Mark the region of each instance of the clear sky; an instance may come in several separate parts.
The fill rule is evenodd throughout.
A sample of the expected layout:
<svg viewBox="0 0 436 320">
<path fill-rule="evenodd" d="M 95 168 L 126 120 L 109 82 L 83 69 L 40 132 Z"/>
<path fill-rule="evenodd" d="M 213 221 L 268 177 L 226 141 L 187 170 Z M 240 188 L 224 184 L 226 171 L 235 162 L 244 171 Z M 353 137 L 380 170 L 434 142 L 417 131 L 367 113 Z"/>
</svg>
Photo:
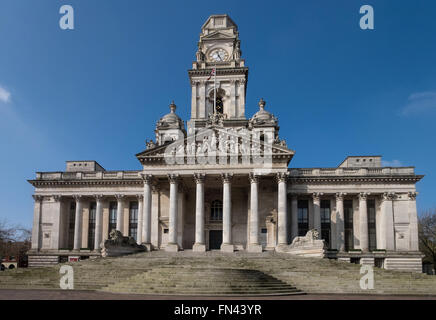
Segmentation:
<svg viewBox="0 0 436 320">
<path fill-rule="evenodd" d="M 190 89 L 187 72 L 194 59 L 201 26 L 211 14 L 227 13 L 239 26 L 242 52 L 249 70 L 246 113 L 249 117 L 258 110 L 257 102 L 262 96 L 267 102 L 266 108 L 279 118 L 280 135 L 296 153 L 290 167 L 336 167 L 347 155 L 382 155 L 386 165 L 401 166 L 416 166 L 416 173 L 427 175 L 418 185 L 418 210 L 436 207 L 436 18 L 436 0 L 384 1 L 350 0 L 272 1 L 233 1 L 57 0 L 1 0 L 0 6 L 0 218 L 30 227 L 33 219 L 33 188 L 26 180 L 34 178 L 36 171 L 64 171 L 66 160 L 96 160 L 108 170 L 140 170 L 140 165 L 134 155 L 145 148 L 145 139 L 153 139 L 156 121 L 169 110 L 168 105 L 174 99 L 178 107 L 177 112 L 184 120 L 189 119 Z M 67 3 L 75 9 L 75 30 L 61 30 L 59 26 L 59 8 Z M 361 30 L 359 8 L 365 4 L 373 5 L 375 12 L 375 30 Z"/>
</svg>

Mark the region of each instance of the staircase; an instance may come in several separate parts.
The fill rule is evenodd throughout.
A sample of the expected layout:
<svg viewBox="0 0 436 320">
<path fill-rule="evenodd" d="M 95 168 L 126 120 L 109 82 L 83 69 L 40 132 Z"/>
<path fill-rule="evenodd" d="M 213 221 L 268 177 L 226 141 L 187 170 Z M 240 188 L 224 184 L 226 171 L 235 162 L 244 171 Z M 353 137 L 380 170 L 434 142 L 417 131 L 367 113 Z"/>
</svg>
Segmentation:
<svg viewBox="0 0 436 320">
<path fill-rule="evenodd" d="M 98 290 L 108 292 L 148 294 L 205 295 L 262 295 L 311 293 L 378 294 L 436 295 L 436 277 L 423 274 L 402 272 L 374 268 L 374 290 L 364 290 L 360 289 L 360 265 L 332 260 L 292 256 L 288 254 L 271 252 L 255 253 L 239 252 L 227 254 L 216 251 L 201 253 L 189 251 L 174 253 L 156 251 L 122 257 L 106 258 L 69 263 L 74 269 L 74 288 L 78 290 Z M 8 270 L 0 273 L 0 288 L 59 289 L 60 265 L 37 268 Z"/>
</svg>

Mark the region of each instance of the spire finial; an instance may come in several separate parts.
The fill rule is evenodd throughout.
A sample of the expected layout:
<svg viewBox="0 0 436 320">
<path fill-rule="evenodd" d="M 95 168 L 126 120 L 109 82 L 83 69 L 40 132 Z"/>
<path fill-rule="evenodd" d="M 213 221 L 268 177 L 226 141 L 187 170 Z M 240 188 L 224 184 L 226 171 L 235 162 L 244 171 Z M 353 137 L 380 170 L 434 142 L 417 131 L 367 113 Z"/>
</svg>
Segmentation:
<svg viewBox="0 0 436 320">
<path fill-rule="evenodd" d="M 170 105 L 170 107 L 171 113 L 175 113 L 176 107 L 175 102 L 174 104 L 174 100 L 173 100 Z"/>
<path fill-rule="evenodd" d="M 266 103 L 262 97 L 259 102 L 259 106 L 261 110 L 262 109 L 263 110 L 266 104 Z"/>
</svg>

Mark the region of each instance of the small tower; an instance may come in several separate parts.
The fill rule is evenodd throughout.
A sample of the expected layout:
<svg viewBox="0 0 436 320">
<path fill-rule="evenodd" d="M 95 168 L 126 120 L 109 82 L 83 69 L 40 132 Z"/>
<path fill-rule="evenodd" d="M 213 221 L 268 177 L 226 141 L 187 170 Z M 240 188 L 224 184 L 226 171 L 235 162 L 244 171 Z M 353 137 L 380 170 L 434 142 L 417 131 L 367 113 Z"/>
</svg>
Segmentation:
<svg viewBox="0 0 436 320">
<path fill-rule="evenodd" d="M 156 137 L 156 144 L 161 145 L 169 141 L 174 141 L 185 137 L 186 133 L 183 121 L 175 112 L 177 108 L 173 100 L 169 107 L 171 112 L 165 115 L 157 122 L 155 131 Z"/>
</svg>

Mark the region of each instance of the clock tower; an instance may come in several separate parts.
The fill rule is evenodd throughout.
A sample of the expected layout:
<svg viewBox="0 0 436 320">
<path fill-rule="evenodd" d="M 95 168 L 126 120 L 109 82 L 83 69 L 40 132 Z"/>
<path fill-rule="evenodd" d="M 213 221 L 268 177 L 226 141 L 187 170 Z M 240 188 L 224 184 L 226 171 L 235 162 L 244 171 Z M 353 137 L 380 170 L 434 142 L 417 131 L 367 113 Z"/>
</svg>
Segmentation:
<svg viewBox="0 0 436 320">
<path fill-rule="evenodd" d="M 228 15 L 211 15 L 202 27 L 195 60 L 189 73 L 192 91 L 191 108 L 191 118 L 188 122 L 188 130 L 194 126 L 198 128 L 205 127 L 209 118 L 215 114 L 223 119 L 222 122 L 225 127 L 237 127 L 246 126 L 248 122 L 245 115 L 245 100 L 248 75 L 248 69 L 245 65 L 245 61 L 241 57 L 240 40 L 237 26 Z"/>
</svg>

